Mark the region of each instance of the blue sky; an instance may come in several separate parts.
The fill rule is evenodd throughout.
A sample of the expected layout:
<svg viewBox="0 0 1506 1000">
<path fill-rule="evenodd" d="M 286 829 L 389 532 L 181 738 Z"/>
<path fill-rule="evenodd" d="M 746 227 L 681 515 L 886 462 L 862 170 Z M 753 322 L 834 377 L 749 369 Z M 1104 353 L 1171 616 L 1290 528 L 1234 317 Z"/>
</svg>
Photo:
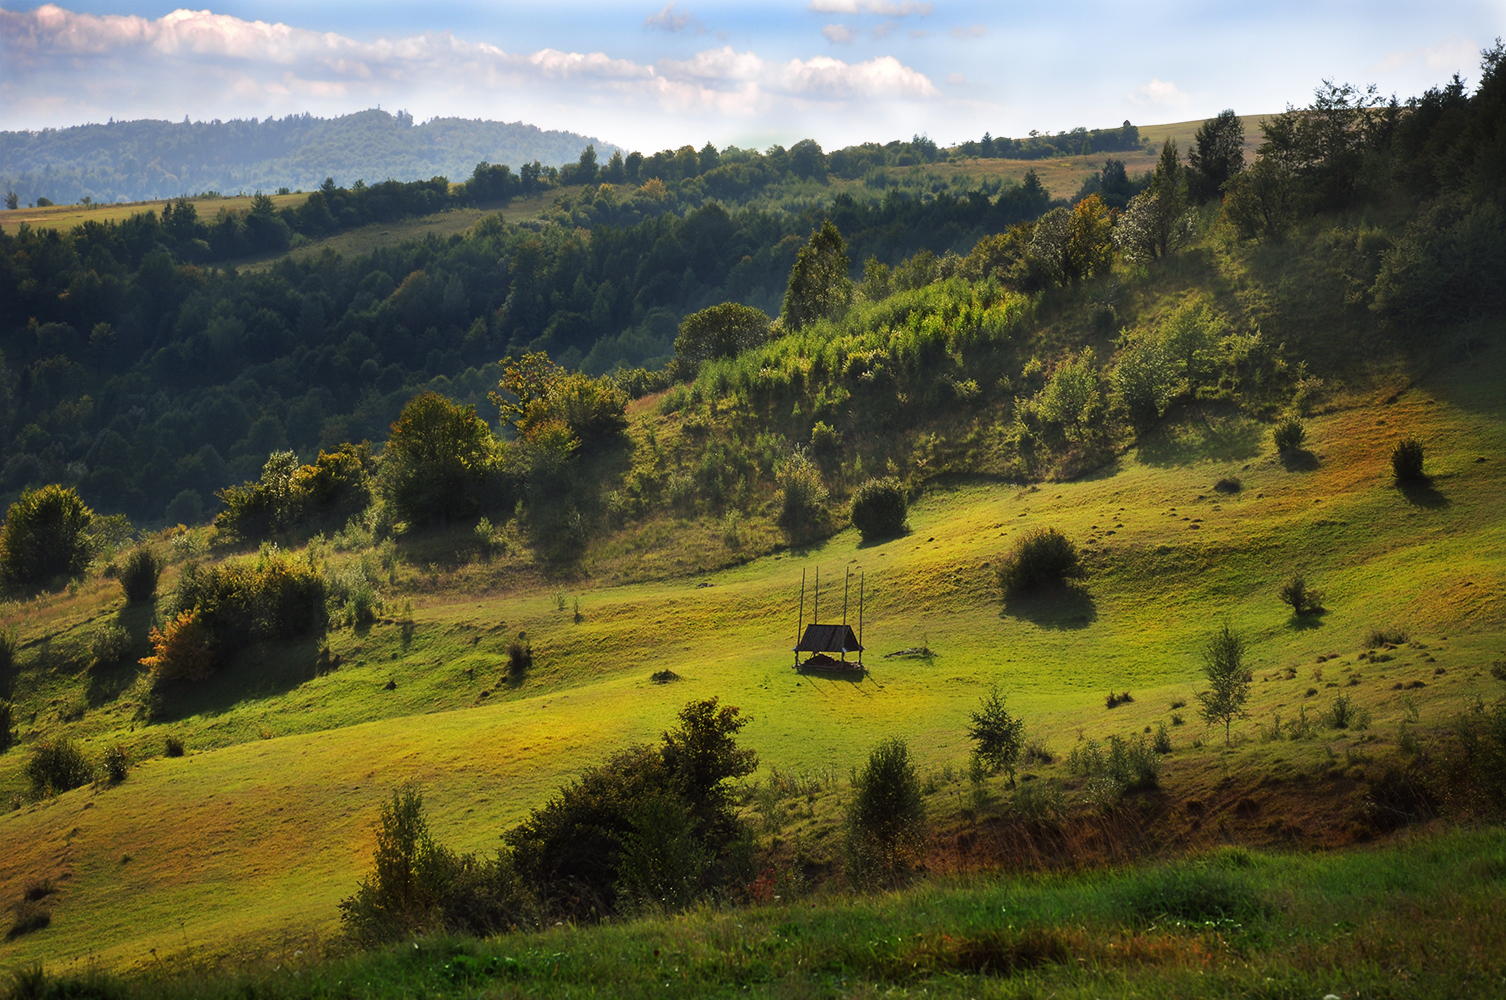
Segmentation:
<svg viewBox="0 0 1506 1000">
<path fill-rule="evenodd" d="M 991 132 L 996 135 L 1205 118 L 1228 106 L 1249 114 L 1305 103 L 1322 77 L 1369 84 L 1404 98 L 1459 72 L 1469 79 L 1478 74 L 1478 51 L 1506 32 L 1506 2 L 979 3 L 944 0 L 806 0 L 784 3 L 586 3 L 575 0 L 522 4 L 439 2 L 425 4 L 224 2 L 194 12 L 163 2 L 81 0 L 47 5 L 0 0 L 0 129 L 29 129 L 119 118 L 206 119 L 405 108 L 421 119 L 452 115 L 529 122 L 647 150 L 706 142 L 759 146 L 813 136 L 826 148 L 924 133 L 945 144 Z"/>
</svg>

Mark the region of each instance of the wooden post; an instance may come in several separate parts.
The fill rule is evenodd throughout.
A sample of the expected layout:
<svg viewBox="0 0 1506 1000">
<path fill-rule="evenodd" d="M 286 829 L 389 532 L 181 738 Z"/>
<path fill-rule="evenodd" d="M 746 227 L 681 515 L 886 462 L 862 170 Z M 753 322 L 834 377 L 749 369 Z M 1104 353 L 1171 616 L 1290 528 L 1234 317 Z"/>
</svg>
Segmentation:
<svg viewBox="0 0 1506 1000">
<path fill-rule="evenodd" d="M 861 647 L 864 645 L 863 640 L 863 632 L 864 588 L 865 574 L 860 574 L 860 592 L 859 625 L 858 633 L 859 643 L 859 665 L 862 666 L 862 661 L 863 651 Z"/>
<path fill-rule="evenodd" d="M 812 624 L 819 624 L 819 565 L 815 569 L 814 580 L 813 611 L 813 617 Z"/>
<path fill-rule="evenodd" d="M 800 595 L 800 604 L 799 619 L 797 623 L 796 642 L 796 647 L 794 651 L 794 668 L 798 670 L 799 662 L 799 652 L 798 647 L 802 638 L 803 628 L 803 606 L 805 594 L 806 570 L 802 567 L 802 581 Z"/>
<path fill-rule="evenodd" d="M 844 626 L 843 637 L 843 648 L 841 652 L 841 659 L 845 664 L 845 630 L 847 622 L 848 601 L 850 578 L 850 567 L 846 567 L 844 578 L 844 598 L 842 624 Z"/>
</svg>

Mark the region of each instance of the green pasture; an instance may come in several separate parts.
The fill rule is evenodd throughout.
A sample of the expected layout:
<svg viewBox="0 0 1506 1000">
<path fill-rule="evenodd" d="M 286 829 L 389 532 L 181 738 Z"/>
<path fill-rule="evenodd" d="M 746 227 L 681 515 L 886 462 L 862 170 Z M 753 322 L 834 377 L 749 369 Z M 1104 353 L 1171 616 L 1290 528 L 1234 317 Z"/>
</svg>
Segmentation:
<svg viewBox="0 0 1506 1000">
<path fill-rule="evenodd" d="M 1224 618 L 1250 640 L 1253 720 L 1236 724 L 1236 753 L 1226 761 L 1189 704 L 1165 784 L 1176 794 L 1217 783 L 1219 767 L 1308 767 L 1343 750 L 1353 762 L 1386 749 L 1412 712 L 1431 727 L 1500 687 L 1487 675 L 1506 634 L 1506 524 L 1498 506 L 1506 476 L 1506 362 L 1497 351 L 1438 367 L 1411 387 L 1382 385 L 1309 422 L 1308 452 L 1278 457 L 1267 424 L 1217 407 L 1185 413 L 1102 469 L 1076 481 L 1024 487 L 981 479 L 939 483 L 912 508 L 907 536 L 866 544 L 850 529 L 817 544 L 698 574 L 620 585 L 499 574 L 475 589 L 410 589 L 411 617 L 394 606 L 371 628 L 334 630 L 322 667 L 315 641 L 249 649 L 221 676 L 166 698 L 144 719 L 131 673 L 47 666 L 108 622 L 142 634 L 151 611 L 125 608 L 109 580 L 3 609 L 21 640 L 17 712 L 23 745 L 0 758 L 0 797 L 23 800 L 25 747 L 38 736 L 75 735 L 92 755 L 121 742 L 139 762 L 122 786 L 85 788 L 0 814 L 0 900 L 16 897 L 27 878 L 53 878 L 60 887 L 50 928 L 0 945 L 0 961 L 140 967 L 185 948 L 217 953 L 333 932 L 337 904 L 368 866 L 376 808 L 404 781 L 422 788 L 437 837 L 460 850 L 483 850 L 563 781 L 625 743 L 656 738 L 687 700 L 717 695 L 754 718 L 742 734 L 767 767 L 844 777 L 880 737 L 905 737 L 925 770 L 966 765 L 966 715 L 995 682 L 1038 737 L 1062 757 L 1080 739 L 1134 733 L 1163 721 L 1199 687 L 1199 643 Z M 808 574 L 807 618 L 815 569 L 822 570 L 821 619 L 840 620 L 843 580 L 852 575 L 847 619 L 855 622 L 860 574 L 868 675 L 857 682 L 791 671 L 802 570 Z M 1069 534 L 1087 554 L 1089 577 L 1074 593 L 1003 606 L 993 577 L 1000 557 L 1023 531 L 1048 525 Z M 1258 743 L 1260 721 L 1322 711 L 1342 692 L 1373 711 L 1373 727 L 1301 745 Z M 1403 492 L 1389 481 L 1389 447 L 1408 434 L 1424 440 L 1433 484 Z M 1326 593 L 1327 614 L 1299 621 L 1274 595 L 1295 570 Z M 1359 660 L 1371 629 L 1401 627 L 1412 641 L 1373 660 Z M 534 649 L 533 669 L 519 680 L 506 677 L 505 645 L 521 632 Z M 185 741 L 187 757 L 161 756 L 168 734 Z M 1106 692 L 1133 692 L 1134 702 L 1106 710 Z M 660 686 L 649 675 L 667 668 L 681 679 Z M 930 657 L 886 657 L 922 645 Z M 1219 492 L 1214 484 L 1236 477 L 1238 492 Z"/>
<path fill-rule="evenodd" d="M 218 970 L 203 952 L 191 948 L 121 981 L 90 970 L 51 969 L 62 988 L 113 987 L 111 995 L 165 997 L 575 997 L 841 996 L 1038 997 L 1484 997 L 1498 995 L 1506 983 L 1501 944 L 1506 850 L 1500 830 L 1425 835 L 1386 847 L 1334 855 L 1269 854 L 1230 847 L 1174 863 L 1074 875 L 934 879 L 910 889 L 864 896 L 789 898 L 733 910 L 705 907 L 673 918 L 651 915 L 597 927 L 562 926 L 483 941 L 425 938 L 346 957 L 322 960 L 307 941 L 285 941 L 253 962 Z"/>
</svg>

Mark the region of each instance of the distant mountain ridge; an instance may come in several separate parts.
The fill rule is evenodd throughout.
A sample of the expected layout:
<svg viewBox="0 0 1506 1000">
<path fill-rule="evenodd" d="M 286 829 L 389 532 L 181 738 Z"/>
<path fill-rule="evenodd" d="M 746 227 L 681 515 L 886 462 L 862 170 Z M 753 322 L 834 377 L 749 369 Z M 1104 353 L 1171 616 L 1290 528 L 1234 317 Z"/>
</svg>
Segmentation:
<svg viewBox="0 0 1506 1000">
<path fill-rule="evenodd" d="M 0 132 L 0 190 L 15 191 L 24 204 L 43 196 L 57 203 L 74 203 L 84 197 L 106 202 L 154 199 L 213 190 L 223 192 L 315 188 L 329 175 L 340 182 L 426 179 L 436 175 L 463 180 L 481 160 L 518 168 L 533 161 L 556 166 L 576 161 L 587 145 L 594 143 L 603 162 L 616 147 L 577 133 L 545 130 L 526 124 L 441 117 L 416 125 L 411 115 L 374 109 L 334 118 L 295 115 L 282 118 L 177 123 L 149 119 L 41 130 Z"/>
</svg>

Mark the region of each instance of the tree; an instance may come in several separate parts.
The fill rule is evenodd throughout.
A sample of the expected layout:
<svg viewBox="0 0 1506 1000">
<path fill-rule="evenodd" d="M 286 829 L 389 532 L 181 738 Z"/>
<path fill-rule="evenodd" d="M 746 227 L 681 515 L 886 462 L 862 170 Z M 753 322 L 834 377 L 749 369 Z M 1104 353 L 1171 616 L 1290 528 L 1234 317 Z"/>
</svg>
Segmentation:
<svg viewBox="0 0 1506 1000">
<path fill-rule="evenodd" d="M 710 844 L 724 845 L 738 826 L 727 782 L 751 774 L 757 767 L 756 751 L 737 746 L 736 735 L 751 719 L 741 716 L 738 707 L 720 704 L 717 697 L 685 704 L 678 716 L 679 726 L 663 734 L 662 756 L 677 792 L 689 807 L 698 834 Z"/>
<path fill-rule="evenodd" d="M 1186 181 L 1175 141 L 1169 139 L 1164 146 L 1149 187 L 1130 201 L 1115 231 L 1115 239 L 1126 259 L 1133 261 L 1162 259 L 1178 250 L 1192 239 L 1194 220 L 1187 206 Z"/>
<path fill-rule="evenodd" d="M 1230 742 L 1230 727 L 1233 720 L 1249 717 L 1244 707 L 1252 681 L 1251 673 L 1244 666 L 1245 641 L 1226 621 L 1205 643 L 1202 650 L 1203 668 L 1210 688 L 1195 695 L 1201 704 L 1200 714 L 1209 725 L 1224 724 L 1226 731 L 1226 747 Z"/>
<path fill-rule="evenodd" d="M 852 284 L 849 277 L 850 263 L 842 236 L 836 226 L 827 219 L 799 252 L 791 272 L 782 310 L 782 316 L 788 329 L 797 330 L 811 322 L 834 314 L 847 306 L 852 297 Z"/>
<path fill-rule="evenodd" d="M 17 193 L 12 190 L 7 192 L 5 199 L 5 207 L 9 210 L 18 210 L 19 200 Z"/>
<path fill-rule="evenodd" d="M 926 810 L 918 779 L 905 742 L 897 737 L 880 742 L 872 751 L 866 766 L 853 774 L 854 796 L 847 810 L 847 849 L 849 865 L 856 880 L 865 881 L 876 875 L 893 876 L 905 871 L 924 843 Z"/>
<path fill-rule="evenodd" d="M 1204 122 L 1195 135 L 1193 147 L 1189 152 L 1190 180 L 1191 193 L 1202 203 L 1219 195 L 1225 183 L 1244 169 L 1244 125 L 1232 109 L 1226 109 L 1217 116 Z"/>
<path fill-rule="evenodd" d="M 1258 239 L 1265 242 L 1278 243 L 1283 240 L 1295 217 L 1295 185 L 1292 173 L 1281 161 L 1272 157 L 1261 157 L 1250 169 L 1242 171 L 1226 183 L 1222 211 L 1241 239 Z"/>
<path fill-rule="evenodd" d="M 1142 428 L 1150 426 L 1164 414 L 1175 394 L 1177 382 L 1174 359 L 1169 357 L 1159 337 L 1149 337 L 1126 346 L 1121 353 L 1111 376 L 1113 386 L 1136 426 Z"/>
<path fill-rule="evenodd" d="M 792 542 L 799 543 L 816 532 L 823 523 L 828 493 L 822 481 L 820 471 L 803 447 L 797 447 L 776 473 L 780 507 L 777 522 Z"/>
<path fill-rule="evenodd" d="M 1024 721 L 1010 715 L 1004 706 L 1004 700 L 996 684 L 984 699 L 979 710 L 970 714 L 969 736 L 974 744 L 974 755 L 991 771 L 1004 771 L 1010 783 L 1014 782 L 1016 766 L 1024 741 Z"/>
<path fill-rule="evenodd" d="M 1093 349 L 1087 348 L 1077 355 L 1070 355 L 1054 369 L 1048 382 L 1035 398 L 1037 411 L 1043 420 L 1061 426 L 1071 438 L 1081 440 L 1095 421 L 1101 407 L 1100 379 Z"/>
<path fill-rule="evenodd" d="M 1111 266 L 1113 258 L 1113 225 L 1108 208 L 1099 195 L 1094 194 L 1083 199 L 1072 209 L 1068 232 L 1065 269 L 1068 283 L 1075 283 L 1085 278 L 1107 272 Z"/>
<path fill-rule="evenodd" d="M 545 351 L 525 353 L 520 361 L 509 356 L 502 361 L 504 372 L 497 391 L 489 392 L 489 400 L 499 408 L 503 422 L 517 427 L 533 402 L 546 398 L 555 382 L 564 376 L 565 371 L 551 360 Z"/>
<path fill-rule="evenodd" d="M 1305 181 L 1319 203 L 1326 206 L 1344 205 L 1353 196 L 1366 153 L 1378 144 L 1396 116 L 1377 109 L 1385 103 L 1373 83 L 1363 90 L 1351 84 L 1338 85 L 1326 78 L 1315 91 L 1315 101 L 1302 110 L 1289 105 L 1284 113 L 1270 117 L 1261 125 L 1264 139 L 1258 151 L 1262 157 L 1271 157 Z"/>
<path fill-rule="evenodd" d="M 674 345 L 676 355 L 694 369 L 703 361 L 725 357 L 732 357 L 761 344 L 768 338 L 771 320 L 761 309 L 732 302 L 724 302 L 691 314 L 682 321 Z"/>
<path fill-rule="evenodd" d="M 475 415 L 473 406 L 457 405 L 432 390 L 412 399 L 393 423 L 380 469 L 379 486 L 384 497 L 404 519 L 415 525 L 452 520 L 475 515 L 484 481 L 496 464 L 496 442 L 487 424 Z"/>
<path fill-rule="evenodd" d="M 25 489 L 18 500 L 10 506 L 4 525 L 0 529 L 0 565 L 12 580 L 22 584 L 40 584 L 60 575 L 77 575 L 85 569 L 91 556 L 91 549 L 87 533 L 94 515 L 72 488 L 54 484 L 35 490 Z"/>
</svg>

